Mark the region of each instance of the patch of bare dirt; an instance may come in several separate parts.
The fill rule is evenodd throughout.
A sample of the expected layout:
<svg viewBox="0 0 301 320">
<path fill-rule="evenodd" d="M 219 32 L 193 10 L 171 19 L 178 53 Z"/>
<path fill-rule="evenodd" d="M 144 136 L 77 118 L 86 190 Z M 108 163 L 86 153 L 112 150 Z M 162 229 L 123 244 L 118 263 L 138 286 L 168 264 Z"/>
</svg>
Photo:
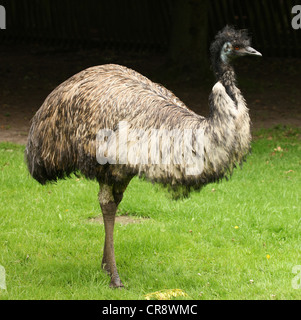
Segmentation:
<svg viewBox="0 0 301 320">
<path fill-rule="evenodd" d="M 133 224 L 137 224 L 141 223 L 146 220 L 148 220 L 148 218 L 140 218 L 128 216 L 116 216 L 115 221 L 115 223 L 118 223 L 122 225 Z M 103 224 L 103 217 L 101 216 L 100 216 L 93 218 L 89 219 L 90 222 L 95 223 Z"/>
</svg>

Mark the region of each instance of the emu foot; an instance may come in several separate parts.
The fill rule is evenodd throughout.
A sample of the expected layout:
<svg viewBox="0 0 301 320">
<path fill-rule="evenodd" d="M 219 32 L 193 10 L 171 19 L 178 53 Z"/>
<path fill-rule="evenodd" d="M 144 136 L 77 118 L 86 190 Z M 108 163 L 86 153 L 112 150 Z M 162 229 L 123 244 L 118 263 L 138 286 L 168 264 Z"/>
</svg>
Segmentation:
<svg viewBox="0 0 301 320">
<path fill-rule="evenodd" d="M 112 288 L 123 288 L 124 286 L 121 281 L 119 276 L 118 273 L 112 274 L 110 270 L 109 264 L 104 262 L 102 262 L 102 268 L 105 272 L 111 276 L 111 281 L 109 287 Z"/>
<path fill-rule="evenodd" d="M 116 275 L 111 277 L 111 281 L 109 287 L 112 288 L 124 288 L 124 286 L 121 281 L 118 274 Z"/>
</svg>

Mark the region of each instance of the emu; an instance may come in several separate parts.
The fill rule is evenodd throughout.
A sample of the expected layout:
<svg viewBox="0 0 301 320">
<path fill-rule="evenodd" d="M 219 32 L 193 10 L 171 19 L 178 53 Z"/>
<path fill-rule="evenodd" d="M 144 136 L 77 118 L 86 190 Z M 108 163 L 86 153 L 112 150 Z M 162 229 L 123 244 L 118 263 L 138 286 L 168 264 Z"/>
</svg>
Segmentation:
<svg viewBox="0 0 301 320">
<path fill-rule="evenodd" d="M 210 47 L 213 70 L 217 80 L 209 97 L 209 116 L 205 118 L 193 112 L 169 90 L 134 71 L 123 66 L 110 64 L 91 67 L 76 74 L 61 84 L 50 93 L 32 120 L 25 153 L 25 157 L 31 176 L 42 184 L 68 177 L 73 173 L 79 173 L 90 179 L 96 179 L 100 185 L 99 200 L 104 220 L 105 238 L 102 262 L 102 267 L 111 277 L 110 287 L 124 287 L 117 272 L 114 249 L 113 235 L 116 210 L 131 179 L 136 176 L 168 186 L 172 189 L 183 188 L 188 193 L 192 190 L 199 190 L 208 183 L 227 177 L 237 165 L 242 163 L 249 152 L 251 139 L 249 112 L 244 99 L 236 84 L 236 78 L 231 62 L 233 58 L 246 55 L 262 56 L 250 46 L 250 37 L 246 31 L 227 26 L 216 35 Z M 118 125 L 122 121 L 127 121 L 128 130 L 143 129 L 177 130 L 181 132 L 188 129 L 193 132 L 189 143 L 193 155 L 202 161 L 202 169 L 193 174 L 187 174 L 185 161 L 176 161 L 168 163 L 155 163 L 134 161 L 120 163 L 108 162 L 101 164 L 97 161 L 97 151 L 104 152 L 97 141 L 97 132 L 107 129 L 120 136 L 124 134 Z M 183 159 L 183 153 L 187 142 L 183 140 L 178 158 Z M 195 132 L 202 132 L 200 142 Z M 172 139 L 171 146 L 175 145 L 176 141 Z M 163 134 L 160 144 L 165 139 Z M 117 157 L 122 157 L 122 151 Z"/>
</svg>

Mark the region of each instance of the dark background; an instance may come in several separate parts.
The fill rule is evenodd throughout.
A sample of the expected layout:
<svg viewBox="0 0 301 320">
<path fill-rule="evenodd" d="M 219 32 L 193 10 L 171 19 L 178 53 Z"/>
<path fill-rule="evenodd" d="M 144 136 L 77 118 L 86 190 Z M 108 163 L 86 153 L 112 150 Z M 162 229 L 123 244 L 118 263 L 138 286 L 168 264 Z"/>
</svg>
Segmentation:
<svg viewBox="0 0 301 320">
<path fill-rule="evenodd" d="M 30 119 L 50 92 L 59 84 L 73 74 L 93 65 L 108 63 L 118 63 L 133 68 L 170 89 L 192 109 L 198 113 L 206 116 L 208 112 L 207 101 L 214 79 L 211 73 L 208 48 L 216 33 L 227 24 L 248 29 L 253 39 L 253 46 L 263 54 L 263 58 L 253 57 L 244 58 L 236 62 L 239 86 L 247 100 L 255 130 L 261 127 L 272 127 L 278 124 L 301 126 L 301 95 L 300 91 L 301 75 L 301 29 L 294 30 L 291 25 L 292 16 L 291 9 L 298 1 L 291 0 L 103 0 L 88 0 L 84 1 L 58 0 L 0 0 L 0 4 L 6 8 L 6 30 L 0 30 L 0 141 L 26 142 Z"/>
</svg>

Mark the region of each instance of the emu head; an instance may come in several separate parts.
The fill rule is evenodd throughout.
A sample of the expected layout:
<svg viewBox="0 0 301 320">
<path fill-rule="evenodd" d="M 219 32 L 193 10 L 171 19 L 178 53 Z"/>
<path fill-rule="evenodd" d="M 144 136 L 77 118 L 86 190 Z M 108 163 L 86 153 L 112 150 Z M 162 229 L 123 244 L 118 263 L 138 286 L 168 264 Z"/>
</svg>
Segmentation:
<svg viewBox="0 0 301 320">
<path fill-rule="evenodd" d="M 251 40 L 246 30 L 237 30 L 229 26 L 227 26 L 217 34 L 214 41 L 210 47 L 211 56 L 213 69 L 217 72 L 220 68 L 222 64 L 227 65 L 230 63 L 233 58 L 241 56 L 250 55 L 261 56 L 261 53 L 257 51 L 251 47 Z"/>
</svg>

